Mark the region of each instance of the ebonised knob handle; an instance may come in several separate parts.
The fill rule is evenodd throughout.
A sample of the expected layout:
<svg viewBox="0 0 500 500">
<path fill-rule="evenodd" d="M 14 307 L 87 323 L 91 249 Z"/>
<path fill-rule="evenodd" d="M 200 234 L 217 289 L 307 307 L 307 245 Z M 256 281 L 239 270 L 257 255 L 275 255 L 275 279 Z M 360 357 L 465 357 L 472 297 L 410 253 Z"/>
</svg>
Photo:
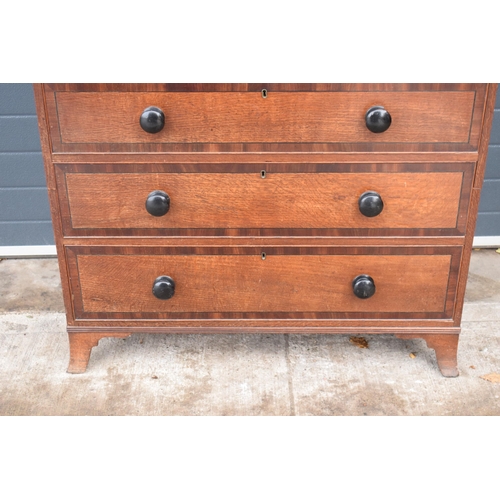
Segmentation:
<svg viewBox="0 0 500 500">
<path fill-rule="evenodd" d="M 165 122 L 165 116 L 162 110 L 156 107 L 152 106 L 145 109 L 142 114 L 140 118 L 140 125 L 144 131 L 152 134 L 160 132 L 164 128 Z"/>
<path fill-rule="evenodd" d="M 152 292 L 155 297 L 161 300 L 166 300 L 170 299 L 174 296 L 175 290 L 175 282 L 171 277 L 167 276 L 159 276 L 154 282 Z"/>
<path fill-rule="evenodd" d="M 147 199 L 145 204 L 147 212 L 153 216 L 158 217 L 165 215 L 169 211 L 170 205 L 170 198 L 166 192 L 159 190 L 155 190 L 148 195 Z"/>
<path fill-rule="evenodd" d="M 352 284 L 354 293 L 358 298 L 362 299 L 366 299 L 374 295 L 376 290 L 374 280 L 368 275 L 363 275 L 358 276 L 354 279 Z"/>
<path fill-rule="evenodd" d="M 385 108 L 381 106 L 372 106 L 367 112 L 365 117 L 366 125 L 369 130 L 374 133 L 381 133 L 386 131 L 390 127 L 392 120 L 391 116 Z"/>
<path fill-rule="evenodd" d="M 384 206 L 383 201 L 381 197 L 377 192 L 372 191 L 368 191 L 363 193 L 360 197 L 358 201 L 360 211 L 364 216 L 369 217 L 374 217 L 378 215 L 382 212 Z"/>
</svg>

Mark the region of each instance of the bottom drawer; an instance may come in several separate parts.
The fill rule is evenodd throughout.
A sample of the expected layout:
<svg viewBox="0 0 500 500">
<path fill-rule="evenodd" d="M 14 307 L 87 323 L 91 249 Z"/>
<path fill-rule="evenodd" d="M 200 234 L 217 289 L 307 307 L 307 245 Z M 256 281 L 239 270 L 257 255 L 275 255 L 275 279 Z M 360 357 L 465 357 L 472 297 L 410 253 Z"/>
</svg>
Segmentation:
<svg viewBox="0 0 500 500">
<path fill-rule="evenodd" d="M 156 248 L 155 247 L 66 247 L 73 288 L 75 319 L 154 319 L 289 318 L 448 318 L 452 317 L 461 247 L 372 248 L 368 247 L 262 247 Z M 371 294 L 367 299 L 358 297 Z"/>
</svg>

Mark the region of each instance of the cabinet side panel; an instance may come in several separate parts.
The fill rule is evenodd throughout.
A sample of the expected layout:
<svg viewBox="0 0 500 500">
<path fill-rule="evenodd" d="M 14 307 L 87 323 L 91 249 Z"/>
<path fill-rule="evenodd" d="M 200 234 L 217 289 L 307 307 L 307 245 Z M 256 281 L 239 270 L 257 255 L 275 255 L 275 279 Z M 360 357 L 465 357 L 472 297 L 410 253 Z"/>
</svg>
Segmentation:
<svg viewBox="0 0 500 500">
<path fill-rule="evenodd" d="M 475 171 L 473 188 L 471 194 L 464 247 L 459 274 L 457 290 L 457 297 L 454 314 L 454 321 L 456 326 L 460 325 L 463 308 L 464 299 L 472 248 L 472 243 L 474 235 L 481 193 L 481 189 L 484 177 L 487 157 L 489 140 L 492 126 L 497 88 L 498 84 L 488 84 L 487 95 L 485 102 L 478 159 Z"/>
<path fill-rule="evenodd" d="M 57 187 L 51 155 L 52 146 L 48 129 L 48 122 L 45 99 L 45 92 L 43 84 L 33 84 L 33 88 L 38 119 L 38 124 L 40 135 L 40 140 L 45 170 L 52 223 L 57 251 L 60 274 L 67 320 L 68 324 L 72 324 L 74 318 L 66 259 L 62 239 L 62 228 L 60 215 L 59 198 L 57 191 Z"/>
</svg>

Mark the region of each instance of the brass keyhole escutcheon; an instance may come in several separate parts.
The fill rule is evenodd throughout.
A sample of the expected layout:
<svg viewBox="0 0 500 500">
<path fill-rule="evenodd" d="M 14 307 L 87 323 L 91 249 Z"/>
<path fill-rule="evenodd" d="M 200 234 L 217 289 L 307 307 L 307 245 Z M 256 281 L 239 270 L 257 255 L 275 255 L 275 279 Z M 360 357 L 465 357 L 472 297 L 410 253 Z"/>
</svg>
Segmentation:
<svg viewBox="0 0 500 500">
<path fill-rule="evenodd" d="M 263 98 L 267 98 L 268 92 L 266 89 L 262 89 L 261 93 L 262 97 Z"/>
<path fill-rule="evenodd" d="M 262 179 L 266 178 L 266 172 L 265 170 L 261 170 L 260 175 Z"/>
<path fill-rule="evenodd" d="M 261 255 L 262 260 L 265 260 L 266 258 L 266 253 L 264 252 L 262 252 Z"/>
</svg>

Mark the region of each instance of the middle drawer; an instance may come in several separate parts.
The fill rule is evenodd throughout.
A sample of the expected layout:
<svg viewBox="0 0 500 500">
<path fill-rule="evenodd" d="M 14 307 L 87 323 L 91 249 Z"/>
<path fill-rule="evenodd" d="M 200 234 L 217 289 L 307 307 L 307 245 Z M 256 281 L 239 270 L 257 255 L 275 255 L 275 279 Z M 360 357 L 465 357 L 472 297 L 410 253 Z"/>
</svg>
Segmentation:
<svg viewBox="0 0 500 500">
<path fill-rule="evenodd" d="M 287 235 L 382 235 L 390 228 L 392 235 L 424 235 L 455 236 L 464 234 L 474 163 L 439 164 L 267 164 L 58 164 L 56 169 L 65 236 L 156 235 L 160 236 Z"/>
</svg>

